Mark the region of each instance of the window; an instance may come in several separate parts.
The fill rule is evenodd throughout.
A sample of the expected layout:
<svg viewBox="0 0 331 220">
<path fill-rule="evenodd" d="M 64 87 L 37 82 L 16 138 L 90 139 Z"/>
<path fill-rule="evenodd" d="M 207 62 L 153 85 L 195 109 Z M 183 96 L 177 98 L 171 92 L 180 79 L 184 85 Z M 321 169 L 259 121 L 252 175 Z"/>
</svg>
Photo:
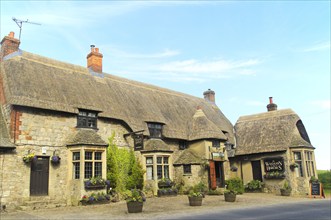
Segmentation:
<svg viewBox="0 0 331 220">
<path fill-rule="evenodd" d="M 212 143 L 212 147 L 219 148 L 220 148 L 220 141 L 218 140 L 213 140 Z"/>
<path fill-rule="evenodd" d="M 309 143 L 311 143 L 308 135 L 306 131 L 305 127 L 300 119 L 296 124 L 296 126 L 300 134 L 300 135 L 303 139 Z"/>
<path fill-rule="evenodd" d="M 80 110 L 78 115 L 77 118 L 77 127 L 82 128 L 91 128 L 96 129 L 97 127 L 97 113 L 95 112 L 84 111 Z"/>
<path fill-rule="evenodd" d="M 93 177 L 102 176 L 102 152 L 99 151 L 85 150 L 81 157 L 81 152 L 72 152 L 73 170 L 73 179 L 80 179 L 81 177 L 80 171 L 81 165 L 81 163 L 84 169 L 83 172 L 85 180 Z"/>
<path fill-rule="evenodd" d="M 158 155 L 156 156 L 147 156 L 146 159 L 146 179 L 149 180 L 167 178 L 167 179 L 170 178 L 169 169 L 169 156 L 162 156 Z M 156 174 L 156 177 L 153 176 Z"/>
<path fill-rule="evenodd" d="M 80 152 L 73 152 L 73 159 L 72 157 L 73 163 L 73 178 L 76 179 L 80 179 Z"/>
<path fill-rule="evenodd" d="M 179 150 L 185 150 L 187 147 L 187 142 L 185 141 L 179 141 Z"/>
<path fill-rule="evenodd" d="M 191 165 L 183 165 L 183 170 L 184 174 L 191 174 Z"/>
<path fill-rule="evenodd" d="M 307 175 L 308 177 L 315 176 L 314 162 L 313 159 L 313 152 L 311 151 L 305 151 L 306 167 L 307 171 Z"/>
<path fill-rule="evenodd" d="M 294 156 L 294 160 L 297 165 L 298 163 L 298 176 L 303 177 L 303 172 L 302 161 L 302 157 L 301 152 L 293 152 Z"/>
<path fill-rule="evenodd" d="M 153 157 L 146 157 L 146 170 L 147 180 L 151 180 L 155 179 L 153 177 Z"/>
<path fill-rule="evenodd" d="M 150 137 L 153 138 L 161 138 L 162 136 L 162 124 L 154 123 L 148 123 L 148 128 L 150 133 Z"/>
</svg>

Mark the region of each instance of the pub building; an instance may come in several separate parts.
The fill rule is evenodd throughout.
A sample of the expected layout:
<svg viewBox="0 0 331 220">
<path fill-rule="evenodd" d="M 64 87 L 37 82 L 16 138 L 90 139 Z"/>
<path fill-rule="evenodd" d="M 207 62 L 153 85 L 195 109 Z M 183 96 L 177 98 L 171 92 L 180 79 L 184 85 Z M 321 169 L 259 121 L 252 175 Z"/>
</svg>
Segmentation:
<svg viewBox="0 0 331 220">
<path fill-rule="evenodd" d="M 294 111 L 290 109 L 277 110 L 277 106 L 273 101 L 271 96 L 267 108 L 267 112 L 253 115 L 243 116 L 238 119 L 234 127 L 236 139 L 236 148 L 235 157 L 231 159 L 231 163 L 239 168 L 236 174 L 241 178 L 245 184 L 252 180 L 259 180 L 265 183 L 266 191 L 279 194 L 279 190 L 283 185 L 284 181 L 287 180 L 292 188 L 292 195 L 307 195 L 309 192 L 309 180 L 313 177 L 317 178 L 316 165 L 314 154 L 314 149 L 302 121 Z"/>
<path fill-rule="evenodd" d="M 158 181 L 163 178 L 184 182 L 186 186 L 191 186 L 202 181 L 212 189 L 225 187 L 225 180 L 234 177 L 241 177 L 245 183 L 253 179 L 258 179 L 266 183 L 268 190 L 275 193 L 281 182 L 284 178 L 290 180 L 295 195 L 307 193 L 307 182 L 310 176 L 316 176 L 316 172 L 313 148 L 300 118 L 291 110 L 273 110 L 262 114 L 240 117 L 234 127 L 215 103 L 215 92 L 209 89 L 203 93 L 201 98 L 116 76 L 103 72 L 103 56 L 93 44 L 87 56 L 87 65 L 83 67 L 34 54 L 20 49 L 20 42 L 12 32 L 1 41 L 0 104 L 0 182 L 0 203 L 8 208 L 13 208 L 40 204 L 67 205 L 77 205 L 82 196 L 93 192 L 85 186 L 84 181 L 92 177 L 100 176 L 106 180 L 106 154 L 109 137 L 115 134 L 114 143 L 121 148 L 133 149 L 146 172 L 144 176 L 145 186 L 156 196 L 158 187 Z M 274 172 L 286 177 L 280 179 L 265 178 Z M 300 165 L 294 171 L 288 170 L 291 163 Z M 54 165 L 53 156 L 60 158 Z"/>
</svg>

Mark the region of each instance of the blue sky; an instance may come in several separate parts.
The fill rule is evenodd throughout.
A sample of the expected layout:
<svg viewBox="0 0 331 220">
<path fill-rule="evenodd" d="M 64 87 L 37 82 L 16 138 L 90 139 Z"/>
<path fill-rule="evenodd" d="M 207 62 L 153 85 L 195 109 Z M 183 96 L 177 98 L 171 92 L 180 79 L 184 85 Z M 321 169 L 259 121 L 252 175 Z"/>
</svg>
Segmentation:
<svg viewBox="0 0 331 220">
<path fill-rule="evenodd" d="M 291 108 L 300 116 L 306 128 L 312 143 L 316 148 L 315 153 L 318 169 L 330 169 L 330 19 L 330 1 L 169 1 L 14 1 L 1 1 L 1 38 L 13 31 L 18 35 L 19 29 L 12 17 L 42 24 L 38 25 L 23 23 L 20 49 L 44 56 L 86 67 L 86 57 L 93 43 L 103 54 L 103 72 L 156 85 L 200 97 L 204 91 L 210 88 L 216 92 L 216 103 L 234 125 L 239 116 L 265 112 L 269 96 L 273 96 L 279 109 Z"/>
</svg>

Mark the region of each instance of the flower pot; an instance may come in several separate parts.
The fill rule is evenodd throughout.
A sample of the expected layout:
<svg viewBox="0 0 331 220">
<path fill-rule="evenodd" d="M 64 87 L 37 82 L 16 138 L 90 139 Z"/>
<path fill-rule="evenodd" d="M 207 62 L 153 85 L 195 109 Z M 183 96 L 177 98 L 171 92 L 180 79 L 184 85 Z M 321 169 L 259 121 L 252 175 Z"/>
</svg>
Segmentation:
<svg viewBox="0 0 331 220">
<path fill-rule="evenodd" d="M 188 197 L 189 201 L 189 205 L 192 206 L 201 206 L 202 204 L 203 197 L 197 196 L 199 197 Z"/>
<path fill-rule="evenodd" d="M 225 201 L 228 202 L 235 202 L 236 198 L 236 194 L 229 193 L 225 193 L 224 196 Z"/>
<path fill-rule="evenodd" d="M 129 202 L 127 202 L 127 205 L 128 213 L 137 213 L 142 212 L 143 206 L 143 202 L 133 201 Z"/>
<path fill-rule="evenodd" d="M 291 192 L 291 190 L 289 189 L 280 189 L 281 195 L 282 196 L 290 196 Z"/>
</svg>

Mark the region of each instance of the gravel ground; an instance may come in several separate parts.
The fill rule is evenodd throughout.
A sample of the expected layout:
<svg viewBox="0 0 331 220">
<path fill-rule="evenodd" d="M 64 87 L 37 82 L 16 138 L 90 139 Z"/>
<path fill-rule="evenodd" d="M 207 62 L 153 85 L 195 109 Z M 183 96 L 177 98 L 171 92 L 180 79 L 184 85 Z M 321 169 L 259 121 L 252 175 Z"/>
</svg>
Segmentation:
<svg viewBox="0 0 331 220">
<path fill-rule="evenodd" d="M 311 198 L 301 197 L 284 197 L 270 194 L 260 193 L 246 193 L 242 195 L 237 195 L 237 199 L 235 203 L 225 202 L 224 200 L 224 196 L 207 196 L 203 200 L 203 204 L 199 207 L 193 207 L 189 206 L 187 196 L 179 195 L 174 197 L 148 198 L 144 204 L 143 213 L 127 213 L 127 209 L 125 201 L 114 203 L 99 205 L 95 205 L 72 207 L 62 207 L 49 209 L 45 209 L 25 211 L 4 212 L 0 213 L 0 220 L 7 219 L 167 219 L 171 218 L 174 219 L 178 216 L 189 214 L 195 214 L 207 212 L 211 210 L 226 210 L 247 207 L 265 206 L 275 204 L 286 203 L 313 200 Z M 315 198 L 314 200 L 319 200 L 319 198 Z"/>
</svg>

